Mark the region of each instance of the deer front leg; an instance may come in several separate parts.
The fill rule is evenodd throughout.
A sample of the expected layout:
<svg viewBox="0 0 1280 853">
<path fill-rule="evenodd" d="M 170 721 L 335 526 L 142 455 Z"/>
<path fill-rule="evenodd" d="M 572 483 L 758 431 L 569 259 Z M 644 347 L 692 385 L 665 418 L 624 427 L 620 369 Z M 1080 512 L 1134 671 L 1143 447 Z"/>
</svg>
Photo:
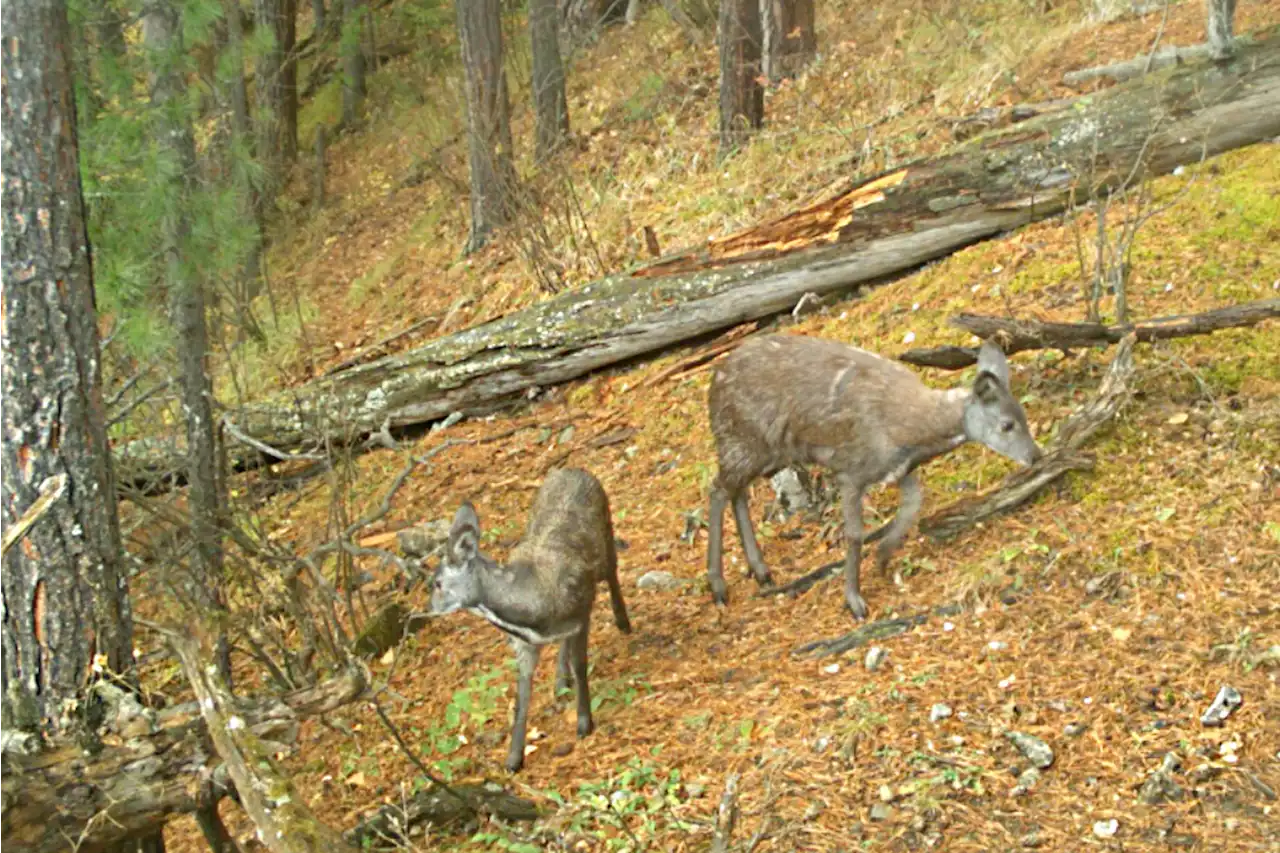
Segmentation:
<svg viewBox="0 0 1280 853">
<path fill-rule="evenodd" d="M 862 506 L 863 488 L 849 480 L 842 478 L 840 485 L 842 509 L 848 550 L 845 563 L 845 597 L 847 605 L 854 616 L 860 620 L 866 619 L 869 611 L 865 601 L 860 592 L 860 567 L 862 543 Z"/>
<path fill-rule="evenodd" d="M 532 691 L 532 682 L 541 651 L 539 646 L 516 640 L 514 642 L 518 667 L 517 700 L 506 767 L 512 773 L 519 771 L 523 767 L 527 721 Z"/>
<path fill-rule="evenodd" d="M 900 501 L 898 511 L 888 526 L 884 537 L 877 549 L 877 568 L 881 573 L 885 571 L 894 552 L 901 546 L 906 534 L 915 520 L 922 505 L 922 491 L 917 473 L 912 471 L 899 481 Z M 900 583 L 900 578 L 894 579 Z"/>
<path fill-rule="evenodd" d="M 746 560 L 758 584 L 765 587 L 773 585 L 772 577 L 763 559 L 762 554 L 755 536 L 750 516 L 747 494 L 747 489 L 744 488 L 734 495 L 732 501 L 733 510 Z"/>
<path fill-rule="evenodd" d="M 557 692 L 569 689 L 572 685 L 572 675 L 570 661 L 570 646 L 571 640 L 564 640 L 560 645 L 557 661 L 557 672 L 555 686 Z"/>
</svg>

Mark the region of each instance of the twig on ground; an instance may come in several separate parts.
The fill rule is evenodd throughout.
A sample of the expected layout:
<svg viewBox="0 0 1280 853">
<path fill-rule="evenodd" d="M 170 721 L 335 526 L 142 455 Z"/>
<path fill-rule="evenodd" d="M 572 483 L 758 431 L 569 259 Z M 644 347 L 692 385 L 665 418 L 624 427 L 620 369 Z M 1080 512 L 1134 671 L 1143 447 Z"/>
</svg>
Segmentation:
<svg viewBox="0 0 1280 853">
<path fill-rule="evenodd" d="M 961 314 L 951 319 L 950 323 L 980 338 L 997 342 L 1007 355 L 1034 349 L 1056 349 L 1064 351 L 1079 347 L 1105 346 L 1117 343 L 1131 332 L 1137 341 L 1144 343 L 1171 338 L 1208 334 L 1225 329 L 1251 326 L 1267 320 L 1280 318 L 1280 299 L 1268 299 L 1215 309 L 1197 314 L 1156 318 L 1130 325 L 1107 325 L 1096 323 L 1063 323 L 1008 319 L 981 315 Z M 945 346 L 929 349 L 910 350 L 899 355 L 898 359 L 910 364 L 956 370 L 976 364 L 978 348 Z"/>
<path fill-rule="evenodd" d="M 222 421 L 225 429 L 235 439 L 263 453 L 280 461 L 315 461 L 325 459 L 324 454 L 310 453 L 291 453 L 279 450 L 245 433 L 228 417 L 224 417 Z"/>
<path fill-rule="evenodd" d="M 737 801 L 739 777 L 738 772 L 732 772 L 726 780 L 725 787 L 717 809 L 717 817 L 711 847 L 711 853 L 725 853 L 729 850 L 739 811 Z"/>
</svg>

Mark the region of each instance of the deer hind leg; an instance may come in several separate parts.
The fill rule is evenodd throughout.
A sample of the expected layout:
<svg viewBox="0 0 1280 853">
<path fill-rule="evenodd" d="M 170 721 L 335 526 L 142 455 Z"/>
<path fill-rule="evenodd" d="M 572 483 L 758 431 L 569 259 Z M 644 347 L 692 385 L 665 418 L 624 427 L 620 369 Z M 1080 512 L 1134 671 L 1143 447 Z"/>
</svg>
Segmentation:
<svg viewBox="0 0 1280 853">
<path fill-rule="evenodd" d="M 724 512 L 730 497 L 718 480 L 711 487 L 708 527 L 707 575 L 715 603 L 722 606 L 727 604 L 727 590 L 723 575 L 723 534 Z"/>
<path fill-rule="evenodd" d="M 860 620 L 866 619 L 869 611 L 860 591 L 860 568 L 863 532 L 862 531 L 862 506 L 863 488 L 850 480 L 842 479 L 840 485 L 842 510 L 848 549 L 845 562 L 845 597 L 847 605 L 854 616 Z"/>
<path fill-rule="evenodd" d="M 588 684 L 587 655 L 589 623 L 584 623 L 581 631 L 564 642 L 569 651 L 570 660 L 576 685 L 577 701 L 577 733 L 579 738 L 587 737 L 593 730 L 594 726 L 592 718 L 590 693 Z"/>
<path fill-rule="evenodd" d="M 756 539 L 750 516 L 746 487 L 736 493 L 732 499 L 733 510 L 746 560 L 758 584 L 762 586 L 773 586 L 773 579 L 763 559 L 761 551 Z"/>
<path fill-rule="evenodd" d="M 555 684 L 556 691 L 567 690 L 571 687 L 573 679 L 570 658 L 570 639 L 561 642 L 557 658 L 557 670 Z"/>
<path fill-rule="evenodd" d="M 886 570 L 891 557 L 901 546 L 908 531 L 918 515 L 922 505 L 922 492 L 918 474 L 913 470 L 899 481 L 900 502 L 897 513 L 887 527 L 883 538 L 877 548 L 877 568 L 882 574 Z M 894 578 L 900 583 L 901 578 Z"/>
</svg>

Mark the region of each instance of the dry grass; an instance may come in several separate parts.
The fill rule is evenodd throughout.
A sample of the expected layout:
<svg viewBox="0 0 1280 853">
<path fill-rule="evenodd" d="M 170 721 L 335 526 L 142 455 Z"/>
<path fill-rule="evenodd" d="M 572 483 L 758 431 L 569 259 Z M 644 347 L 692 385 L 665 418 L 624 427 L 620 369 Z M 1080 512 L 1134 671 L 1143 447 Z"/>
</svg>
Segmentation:
<svg viewBox="0 0 1280 853">
<path fill-rule="evenodd" d="M 571 701 L 553 701 L 549 662 L 537 681 L 531 728 L 542 733 L 522 775 L 508 780 L 501 768 L 514 680 L 501 634 L 469 615 L 434 622 L 399 649 L 389 712 L 428 762 L 459 778 L 493 776 L 542 801 L 552 815 L 537 828 L 496 832 L 551 850 L 704 850 L 725 775 L 742 773 L 739 843 L 761 833 L 756 850 L 1011 850 L 1035 832 L 1046 849 L 1275 851 L 1279 809 L 1251 779 L 1280 790 L 1280 661 L 1262 654 L 1280 642 L 1280 467 L 1280 338 L 1274 325 L 1138 349 L 1137 398 L 1094 445 L 1098 467 L 1013 515 L 943 545 L 914 537 L 897 557 L 907 586 L 872 577 L 865 591 L 876 619 L 964 599 L 967 610 L 885 642 L 889 664 L 876 674 L 864 671 L 860 654 L 817 661 L 790 654 L 797 645 L 853 628 L 833 582 L 792 601 L 757 598 L 734 541 L 728 556 L 731 606 L 714 609 L 702 580 L 705 538 L 682 544 L 685 514 L 703 507 L 713 456 L 705 415 L 706 369 L 654 381 L 682 355 L 574 383 L 516 415 L 460 424 L 406 449 L 417 453 L 449 437 L 482 438 L 522 426 L 505 440 L 450 448 L 405 488 L 383 529 L 451 514 L 462 499 L 476 502 L 494 557 L 516 542 L 540 478 L 564 449 L 543 427 L 572 422 L 575 443 L 617 426 L 636 429 L 630 441 L 567 456 L 600 477 L 612 499 L 634 635 L 621 636 L 600 607 L 590 647 L 598 731 L 577 743 Z M 738 158 L 716 168 L 711 136 L 715 55 L 689 51 L 655 10 L 633 31 L 612 31 L 574 67 L 571 101 L 579 149 L 566 157 L 610 270 L 639 258 L 638 228 L 651 224 L 671 246 L 721 234 L 792 205 L 848 170 L 865 137 L 849 130 L 928 93 L 933 98 L 874 130 L 866 171 L 943 145 L 938 115 L 1061 95 L 1060 71 L 1132 55 L 1148 45 L 1158 15 L 1091 29 L 1074 3 L 1036 17 L 1027 3 L 912 3 L 898 16 L 882 4 L 819 4 L 825 59 L 804 79 L 770 95 L 770 131 Z M 460 262 L 466 203 L 435 184 L 387 191 L 424 136 L 390 134 L 390 118 L 332 150 L 336 204 L 279 244 L 275 268 L 324 310 L 289 373 L 298 379 L 425 314 L 445 314 L 462 293 L 476 299 L 454 319 L 469 324 L 539 298 L 507 243 Z M 1129 307 L 1140 318 L 1275 296 L 1280 276 L 1280 170 L 1275 145 L 1261 145 L 1205 163 L 1189 192 L 1139 236 Z M 803 321 L 794 331 L 848 340 L 884 352 L 963 340 L 944 320 L 959 310 L 1078 321 L 1084 314 L 1072 227 L 1046 222 L 965 252 Z M 416 778 L 366 707 L 335 714 L 346 733 L 311 722 L 291 763 L 300 790 L 331 824 L 346 827 Z M 1036 430 L 1046 432 L 1097 385 L 1106 353 L 1019 355 L 1014 376 Z M 926 469 L 926 510 L 996 482 L 1010 464 L 969 446 Z M 834 558 L 813 524 L 796 521 L 762 530 L 765 556 L 783 581 Z M 326 496 L 317 488 L 288 509 L 269 507 L 282 537 L 305 549 L 325 526 Z M 1024 763 L 1002 735 L 1012 727 L 1051 743 L 1058 758 L 1029 795 L 1010 794 Z M 1184 756 L 1177 781 L 1196 796 L 1160 807 L 1137 804 L 1136 789 L 1168 750 Z M 400 455 L 382 450 L 357 460 L 361 499 L 370 501 L 402 467 Z M 1202 729 L 1197 719 L 1222 683 L 1239 688 L 1246 700 L 1224 729 Z M 1173 6 L 1166 41 L 1197 41 L 1200 4 Z M 634 581 L 652 568 L 689 580 L 680 593 L 638 592 Z M 1277 20 L 1278 3 L 1243 4 L 1241 30 Z M 664 85 L 649 95 L 625 69 L 652 68 Z M 894 802 L 887 820 L 868 819 L 884 786 Z M 448 723 L 463 689 L 478 710 Z M 1157 196 L 1171 198 L 1190 176 L 1160 181 Z M 424 838 L 424 849 L 466 846 L 463 838 Z M 1113 840 L 1094 836 L 1094 821 L 1118 820 Z M 932 725 L 928 711 L 944 701 L 957 715 Z M 352 295 L 353 270 L 380 270 Z M 172 848 L 197 850 L 193 830 L 183 830 Z M 1186 773 L 1204 763 L 1215 775 L 1197 784 Z M 1238 742 L 1236 763 L 1221 759 L 1221 743 Z M 893 495 L 879 492 L 870 501 L 884 511 Z M 400 129 L 426 124 L 397 114 Z"/>
</svg>

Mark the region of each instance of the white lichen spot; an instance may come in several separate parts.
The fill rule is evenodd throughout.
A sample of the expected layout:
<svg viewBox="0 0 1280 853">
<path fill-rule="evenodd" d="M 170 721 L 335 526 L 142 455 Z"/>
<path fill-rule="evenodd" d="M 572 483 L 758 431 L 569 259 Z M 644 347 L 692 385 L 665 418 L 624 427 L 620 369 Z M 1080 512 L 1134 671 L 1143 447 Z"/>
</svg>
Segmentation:
<svg viewBox="0 0 1280 853">
<path fill-rule="evenodd" d="M 233 715 L 228 720 L 227 726 L 229 730 L 234 731 L 240 730 L 245 728 L 245 721 L 240 716 Z"/>
<path fill-rule="evenodd" d="M 215 707 L 215 703 L 211 697 L 206 697 L 201 704 L 203 709 L 212 712 Z"/>
</svg>

